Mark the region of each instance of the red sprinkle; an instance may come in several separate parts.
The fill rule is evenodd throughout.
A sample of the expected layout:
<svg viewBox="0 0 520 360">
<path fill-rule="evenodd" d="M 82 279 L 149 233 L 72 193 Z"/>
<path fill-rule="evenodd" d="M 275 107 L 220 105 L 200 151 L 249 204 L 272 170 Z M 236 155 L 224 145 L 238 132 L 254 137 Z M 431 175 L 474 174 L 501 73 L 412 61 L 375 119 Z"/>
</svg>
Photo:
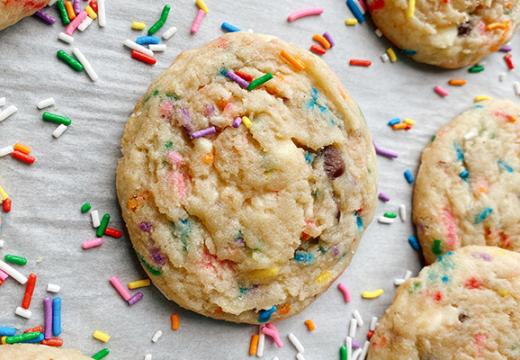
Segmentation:
<svg viewBox="0 0 520 360">
<path fill-rule="evenodd" d="M 96 0 L 92 0 L 89 2 L 89 6 L 97 13 L 98 13 L 98 5 Z"/>
<path fill-rule="evenodd" d="M 310 48 L 311 51 L 316 54 L 321 56 L 322 55 L 326 53 L 326 51 L 323 47 L 319 46 L 321 45 L 313 44 Z"/>
<path fill-rule="evenodd" d="M 507 66 L 509 70 L 513 70 L 514 69 L 514 65 L 512 61 L 512 55 L 509 53 L 503 57 L 505 62 L 506 62 Z"/>
<path fill-rule="evenodd" d="M 17 150 L 16 150 L 12 152 L 11 155 L 13 158 L 30 165 L 34 163 L 36 159 L 33 156 L 25 154 Z"/>
<path fill-rule="evenodd" d="M 10 198 L 8 198 L 2 202 L 2 208 L 5 213 L 7 213 L 11 211 L 12 207 L 12 202 Z"/>
<path fill-rule="evenodd" d="M 367 334 L 367 340 L 370 340 L 374 333 L 374 331 L 370 330 L 369 330 Z"/>
<path fill-rule="evenodd" d="M 109 227 L 107 227 L 104 233 L 106 235 L 114 238 L 118 238 L 122 237 L 123 233 L 120 231 L 116 229 Z"/>
<path fill-rule="evenodd" d="M 48 346 L 57 347 L 61 347 L 63 344 L 63 340 L 60 338 L 49 338 L 51 339 L 46 339 L 41 342 L 41 344 Z"/>
<path fill-rule="evenodd" d="M 131 54 L 132 58 L 133 58 L 139 61 L 143 62 L 147 64 L 154 65 L 157 61 L 156 59 L 141 52 L 134 50 L 132 50 Z"/>
<path fill-rule="evenodd" d="M 384 0 L 374 0 L 370 2 L 369 1 L 368 6 L 369 10 L 372 11 L 384 8 L 385 4 Z"/>
<path fill-rule="evenodd" d="M 370 60 L 358 59 L 352 59 L 349 61 L 349 65 L 354 66 L 368 67 L 371 66 L 372 62 Z"/>
<path fill-rule="evenodd" d="M 43 333 L 44 331 L 44 327 L 41 325 L 36 326 L 31 328 L 26 329 L 23 333 L 36 332 L 41 332 Z"/>
<path fill-rule="evenodd" d="M 25 309 L 29 309 L 33 295 L 37 279 L 37 277 L 32 271 L 28 277 L 28 280 L 26 286 L 25 292 L 21 305 L 21 307 Z"/>
<path fill-rule="evenodd" d="M 247 73 L 240 71 L 235 71 L 235 74 L 242 78 L 243 79 L 250 82 L 255 78 L 253 76 Z"/>
</svg>

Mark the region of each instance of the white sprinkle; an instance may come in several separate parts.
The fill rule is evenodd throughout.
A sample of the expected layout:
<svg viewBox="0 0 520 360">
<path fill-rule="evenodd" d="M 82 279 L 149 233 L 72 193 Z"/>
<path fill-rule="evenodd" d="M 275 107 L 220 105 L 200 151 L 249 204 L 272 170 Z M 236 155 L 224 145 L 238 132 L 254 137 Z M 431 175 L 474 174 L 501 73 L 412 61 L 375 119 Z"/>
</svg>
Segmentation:
<svg viewBox="0 0 520 360">
<path fill-rule="evenodd" d="M 78 25 L 78 30 L 82 32 L 86 30 L 91 24 L 93 21 L 93 19 L 88 16 L 80 23 L 79 27 Z"/>
<path fill-rule="evenodd" d="M 464 135 L 464 140 L 470 140 L 474 138 L 478 135 L 478 131 L 474 128 L 472 128 L 469 132 Z"/>
<path fill-rule="evenodd" d="M 72 44 L 74 42 L 74 38 L 71 36 L 65 33 L 61 32 L 58 36 L 58 39 L 68 44 Z"/>
<path fill-rule="evenodd" d="M 146 354 L 144 358 L 144 360 L 152 360 L 152 354 Z"/>
<path fill-rule="evenodd" d="M 55 101 L 54 98 L 50 97 L 50 98 L 45 99 L 38 102 L 37 107 L 37 108 L 41 110 L 42 109 L 55 105 Z"/>
<path fill-rule="evenodd" d="M 98 0 L 98 19 L 99 27 L 105 27 L 106 25 L 105 3 L 105 0 Z"/>
<path fill-rule="evenodd" d="M 363 349 L 359 348 L 355 350 L 352 356 L 352 360 L 357 360 L 360 355 L 361 355 L 362 351 L 362 350 Z"/>
<path fill-rule="evenodd" d="M 164 52 L 166 49 L 167 48 L 166 44 L 150 44 L 148 48 L 154 52 Z"/>
<path fill-rule="evenodd" d="M 352 359 L 352 339 L 351 337 L 347 337 L 346 339 L 347 355 L 347 359 Z"/>
<path fill-rule="evenodd" d="M 23 285 L 27 282 L 27 277 L 26 277 L 19 272 L 8 264 L 1 260 L 0 261 L 0 270 L 2 270 L 9 275 L 18 282 Z"/>
<path fill-rule="evenodd" d="M 52 136 L 57 139 L 58 138 L 68 129 L 68 126 L 64 125 L 65 124 L 61 124 L 53 131 Z"/>
<path fill-rule="evenodd" d="M 278 360 L 280 359 L 276 356 L 275 356 L 271 359 L 274 360 Z"/>
<path fill-rule="evenodd" d="M 373 316 L 370 323 L 369 330 L 374 331 L 376 327 L 378 322 L 378 318 L 374 316 Z"/>
<path fill-rule="evenodd" d="M 357 325 L 358 327 L 362 327 L 364 324 L 364 322 L 358 310 L 354 310 L 353 315 L 353 316 L 356 320 L 357 321 Z"/>
<path fill-rule="evenodd" d="M 406 220 L 407 215 L 406 206 L 404 204 L 400 204 L 399 207 L 399 215 L 402 222 L 405 222 Z"/>
<path fill-rule="evenodd" d="M 93 82 L 97 81 L 98 77 L 98 76 L 90 63 L 84 55 L 79 49 L 80 48 L 73 48 L 72 52 L 83 66 L 86 72 L 90 78 Z"/>
<path fill-rule="evenodd" d="M 383 63 L 385 63 L 389 61 L 389 57 L 388 54 L 384 53 L 380 56 L 380 57 Z"/>
<path fill-rule="evenodd" d="M 29 319 L 31 318 L 32 313 L 30 310 L 22 308 L 23 307 L 17 307 L 15 311 L 15 314 L 24 318 Z"/>
<path fill-rule="evenodd" d="M 298 353 L 296 356 L 297 360 L 305 360 L 305 359 L 302 353 Z"/>
<path fill-rule="evenodd" d="M 499 81 L 502 82 L 503 82 L 506 76 L 506 74 L 504 73 L 500 73 L 498 77 Z"/>
<path fill-rule="evenodd" d="M 5 245 L 5 241 L 2 239 L 0 239 L 0 249 L 4 247 Z"/>
<path fill-rule="evenodd" d="M 257 347 L 257 351 L 256 355 L 259 359 L 260 358 L 262 357 L 264 353 L 265 341 L 265 335 L 262 333 L 259 334 L 259 339 Z"/>
<path fill-rule="evenodd" d="M 519 96 L 520 96 L 520 82 L 516 81 L 513 83 L 513 87 L 516 95 Z"/>
<path fill-rule="evenodd" d="M 412 273 L 412 271 L 408 270 L 406 270 L 404 277 L 405 280 L 407 280 L 411 277 Z"/>
<path fill-rule="evenodd" d="M 369 341 L 365 341 L 364 345 L 363 346 L 363 350 L 361 354 L 361 355 L 358 360 L 364 360 L 366 358 L 368 351 L 368 350 L 370 343 Z"/>
<path fill-rule="evenodd" d="M 350 323 L 348 337 L 353 338 L 355 338 L 356 334 L 357 324 L 357 320 L 354 318 L 350 320 Z"/>
<path fill-rule="evenodd" d="M 177 31 L 177 29 L 174 25 L 167 30 L 167 31 L 162 34 L 162 38 L 165 40 L 167 40 L 171 38 Z"/>
<path fill-rule="evenodd" d="M 11 105 L 9 106 L 0 112 L 0 122 L 1 122 L 5 120 L 18 111 L 17 107 L 13 105 Z"/>
<path fill-rule="evenodd" d="M 91 215 L 92 226 L 95 228 L 98 228 L 100 225 L 100 221 L 99 214 L 97 210 L 95 210 L 90 213 Z"/>
<path fill-rule="evenodd" d="M 48 283 L 47 288 L 47 292 L 56 293 L 58 293 L 60 291 L 61 287 L 59 285 L 51 283 Z"/>
<path fill-rule="evenodd" d="M 164 333 L 160 330 L 156 331 L 151 340 L 154 343 L 156 343 L 162 335 Z"/>
<path fill-rule="evenodd" d="M 382 31 L 381 33 L 380 29 L 377 28 L 375 31 L 376 36 L 380 38 L 383 36 Z"/>
<path fill-rule="evenodd" d="M 298 352 L 303 354 L 304 352 L 304 348 L 301 343 L 298 339 L 293 333 L 289 333 L 288 336 L 289 339 L 292 344 Z"/>
<path fill-rule="evenodd" d="M 14 149 L 12 145 L 10 145 L 3 148 L 0 148 L 0 158 L 10 154 L 14 151 Z"/>
<path fill-rule="evenodd" d="M 393 218 L 388 218 L 384 216 L 380 216 L 379 218 L 378 216 L 378 222 L 382 224 L 391 224 L 395 222 L 395 219 Z"/>
<path fill-rule="evenodd" d="M 150 56 L 154 56 L 153 52 L 147 48 L 141 45 L 140 45 L 129 39 L 126 39 L 123 44 L 127 47 L 134 50 L 138 51 Z"/>
<path fill-rule="evenodd" d="M 5 97 L 1 97 L 0 100 L 0 107 L 1 107 L 5 106 L 6 102 L 6 98 Z"/>
<path fill-rule="evenodd" d="M 50 0 L 47 6 L 50 7 L 54 5 L 57 1 L 58 0 Z"/>
<path fill-rule="evenodd" d="M 403 284 L 405 281 L 405 279 L 401 278 L 397 278 L 395 279 L 394 280 L 394 284 L 395 286 L 399 286 Z"/>
</svg>

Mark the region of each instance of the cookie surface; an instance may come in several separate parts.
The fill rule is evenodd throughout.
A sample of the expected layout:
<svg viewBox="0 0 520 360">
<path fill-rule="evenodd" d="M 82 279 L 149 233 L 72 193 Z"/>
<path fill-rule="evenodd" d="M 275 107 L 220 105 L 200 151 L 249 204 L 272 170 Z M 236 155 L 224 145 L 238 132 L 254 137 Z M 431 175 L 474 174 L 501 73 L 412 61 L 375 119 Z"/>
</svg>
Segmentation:
<svg viewBox="0 0 520 360">
<path fill-rule="evenodd" d="M 25 17 L 30 16 L 48 4 L 50 0 L 2 0 L 0 3 L 0 30 L 10 26 L 16 23 Z"/>
<path fill-rule="evenodd" d="M 413 202 L 413 218 L 426 262 L 431 263 L 439 255 L 466 245 L 492 245 L 520 252 L 520 177 L 518 171 L 520 167 L 520 107 L 511 102 L 495 100 L 479 104 L 461 114 L 439 130 L 433 142 L 427 146 L 423 153 L 414 191 Z"/>
<path fill-rule="evenodd" d="M 271 36 L 234 32 L 224 36 L 201 48 L 182 53 L 170 68 L 155 81 L 137 105 L 127 124 L 122 141 L 122 154 L 117 173 L 117 188 L 123 216 L 138 257 L 154 283 L 166 297 L 191 310 L 215 318 L 248 323 L 286 317 L 300 311 L 329 286 L 346 268 L 357 246 L 363 231 L 372 219 L 376 198 L 377 171 L 372 143 L 362 114 L 328 66 L 315 56 Z M 254 90 L 245 89 L 223 74 L 230 69 L 246 78 L 256 78 L 272 72 L 273 78 Z M 294 69 L 279 56 L 282 49 L 301 61 Z M 213 126 L 215 134 L 193 139 L 191 133 Z M 238 126 L 241 115 L 249 117 Z"/>
<path fill-rule="evenodd" d="M 368 358 L 372 360 L 421 359 L 467 360 L 472 359 L 520 359 L 520 335 L 517 330 L 520 325 L 520 254 L 495 247 L 477 246 L 469 246 L 444 255 L 434 264 L 424 268 L 416 278 L 411 278 L 400 286 L 392 304 L 378 325 L 372 338 Z"/>
<path fill-rule="evenodd" d="M 56 348 L 42 345 L 24 344 L 16 344 L 14 345 L 4 345 L 0 346 L 0 360 L 87 360 L 92 358 L 83 355 L 77 350 Z"/>
<path fill-rule="evenodd" d="M 447 68 L 457 68 L 466 66 L 476 63 L 483 57 L 492 52 L 496 51 L 506 42 L 510 39 L 517 29 L 520 18 L 519 0 L 497 0 L 493 1 L 463 0 L 448 1 L 406 0 L 369 0 L 368 3 L 373 21 L 386 37 L 400 49 L 407 50 L 413 59 L 417 61 Z M 409 9 L 409 2 L 415 3 L 414 12 Z"/>
</svg>

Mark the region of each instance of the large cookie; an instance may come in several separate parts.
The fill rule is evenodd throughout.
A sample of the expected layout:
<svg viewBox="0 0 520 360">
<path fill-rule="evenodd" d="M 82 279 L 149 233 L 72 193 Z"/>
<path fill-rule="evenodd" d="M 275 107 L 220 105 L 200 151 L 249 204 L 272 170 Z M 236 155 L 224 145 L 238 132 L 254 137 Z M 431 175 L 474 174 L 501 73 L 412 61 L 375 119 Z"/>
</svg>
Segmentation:
<svg viewBox="0 0 520 360">
<path fill-rule="evenodd" d="M 0 345 L 0 360 L 89 360 L 90 358 L 81 354 L 79 351 L 70 349 L 63 349 L 41 345 L 25 344 L 16 344 L 14 345 Z"/>
<path fill-rule="evenodd" d="M 411 55 L 414 60 L 447 68 L 457 68 L 473 64 L 491 52 L 497 51 L 501 45 L 508 41 L 517 30 L 520 17 L 519 0 L 447 0 L 443 1 L 415 0 L 368 0 L 368 5 L 371 10 L 372 19 L 376 25 L 391 42 Z"/>
<path fill-rule="evenodd" d="M 0 30 L 10 26 L 16 23 L 25 17 L 29 16 L 33 14 L 48 4 L 50 0 L 0 0 Z"/>
<path fill-rule="evenodd" d="M 248 323 L 286 317 L 300 311 L 329 286 L 346 268 L 359 242 L 363 231 L 372 219 L 376 198 L 377 171 L 373 146 L 361 112 L 329 67 L 317 57 L 271 36 L 243 33 L 227 34 L 202 48 L 182 53 L 170 68 L 153 83 L 130 117 L 122 141 L 122 154 L 117 173 L 117 189 L 123 215 L 133 244 L 144 267 L 155 284 L 167 297 L 182 306 L 210 317 Z M 257 88 L 248 90 L 238 76 L 258 78 L 270 72 L 273 78 Z M 294 58 L 291 66 L 280 55 L 282 50 Z M 197 132 L 208 128 L 209 135 L 198 138 Z M 239 123 L 241 115 L 248 118 Z"/>
<path fill-rule="evenodd" d="M 413 218 L 426 261 L 430 264 L 439 255 L 465 245 L 492 245 L 520 252 L 520 176 L 518 172 L 520 168 L 520 107 L 508 101 L 490 101 L 476 105 L 471 109 L 461 114 L 439 130 L 433 141 L 423 152 L 413 196 Z"/>
<path fill-rule="evenodd" d="M 392 304 L 378 325 L 372 338 L 368 356 L 368 360 L 417 360 L 421 359 L 456 360 L 484 359 L 503 360 L 520 359 L 520 311 L 520 254 L 495 247 L 477 246 L 468 246 L 451 253 L 446 253 L 434 264 L 424 268 L 416 278 L 411 278 L 400 286 Z"/>
</svg>

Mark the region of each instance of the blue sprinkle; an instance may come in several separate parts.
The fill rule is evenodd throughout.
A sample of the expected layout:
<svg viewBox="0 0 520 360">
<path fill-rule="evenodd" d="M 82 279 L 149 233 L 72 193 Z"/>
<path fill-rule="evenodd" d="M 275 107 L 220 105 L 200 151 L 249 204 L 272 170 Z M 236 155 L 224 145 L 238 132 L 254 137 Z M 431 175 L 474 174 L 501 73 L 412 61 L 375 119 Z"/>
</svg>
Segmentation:
<svg viewBox="0 0 520 360">
<path fill-rule="evenodd" d="M 223 77 L 227 77 L 227 72 L 229 71 L 225 68 L 221 68 L 219 71 L 220 75 L 225 76 Z"/>
<path fill-rule="evenodd" d="M 401 51 L 404 55 L 409 56 L 413 56 L 417 54 L 417 51 L 416 50 L 408 49 L 404 49 Z"/>
<path fill-rule="evenodd" d="M 498 160 L 497 162 L 500 167 L 510 173 L 512 173 L 514 171 L 513 168 L 502 160 Z"/>
<path fill-rule="evenodd" d="M 58 337 L 61 333 L 61 298 L 59 297 L 55 297 L 52 302 L 52 332 L 53 336 Z"/>
<path fill-rule="evenodd" d="M 464 180 L 465 181 L 466 181 L 469 175 L 469 173 L 467 169 L 463 169 L 459 174 L 460 178 Z"/>
<path fill-rule="evenodd" d="M 483 222 L 493 211 L 493 209 L 489 207 L 487 207 L 479 213 L 479 214 L 475 216 L 475 221 L 474 219 L 475 224 L 478 224 Z"/>
<path fill-rule="evenodd" d="M 306 151 L 304 157 L 305 155 L 305 160 L 307 164 L 311 164 L 313 161 L 314 156 L 313 155 L 310 151 Z"/>
<path fill-rule="evenodd" d="M 358 214 L 356 217 L 356 221 L 358 229 L 359 231 L 363 230 L 363 221 L 362 216 L 361 218 Z"/>
<path fill-rule="evenodd" d="M 457 161 L 464 161 L 464 154 L 462 149 L 459 144 L 454 144 L 455 149 L 456 153 L 456 157 Z"/>
<path fill-rule="evenodd" d="M 449 281 L 449 277 L 446 275 L 445 275 L 441 277 L 442 282 L 444 283 L 448 283 Z"/>
<path fill-rule="evenodd" d="M 273 313 L 276 312 L 277 308 L 276 306 L 272 306 L 271 308 L 266 310 L 262 310 L 259 312 L 258 321 L 258 322 L 263 323 L 269 321 Z"/>
<path fill-rule="evenodd" d="M 414 177 L 412 173 L 409 169 L 408 169 L 404 171 L 404 176 L 406 180 L 409 184 L 412 184 L 414 181 Z"/>
<path fill-rule="evenodd" d="M 294 255 L 294 259 L 296 262 L 300 262 L 305 264 L 309 264 L 313 262 L 314 262 L 315 258 L 314 254 L 309 252 L 301 251 L 297 250 Z"/>
<path fill-rule="evenodd" d="M 392 119 L 389 121 L 388 121 L 387 125 L 390 126 L 396 125 L 396 124 L 400 123 L 401 120 L 398 118 L 394 118 Z"/>
<path fill-rule="evenodd" d="M 356 3 L 352 0 L 347 0 L 346 3 L 348 7 L 354 16 L 358 21 L 361 25 L 365 20 L 365 19 L 364 15 L 361 10 Z"/>
<path fill-rule="evenodd" d="M 227 22 L 223 22 L 221 25 L 221 29 L 225 32 L 239 32 L 240 30 L 241 29 Z"/>
<path fill-rule="evenodd" d="M 415 236 L 412 235 L 408 237 L 408 242 L 413 249 L 413 250 L 418 251 L 420 251 L 421 247 Z"/>
<path fill-rule="evenodd" d="M 44 339 L 44 335 L 42 332 L 39 336 L 33 339 L 22 341 L 24 343 L 39 343 L 43 341 Z"/>
<path fill-rule="evenodd" d="M 318 105 L 320 112 L 326 112 L 328 109 L 326 106 L 320 105 L 318 103 Z"/>
<path fill-rule="evenodd" d="M 16 333 L 16 328 L 12 327 L 0 327 L 0 336 L 14 336 Z"/>
<path fill-rule="evenodd" d="M 160 42 L 160 38 L 155 36 L 141 36 L 136 38 L 135 42 L 140 45 L 159 44 Z"/>
</svg>

